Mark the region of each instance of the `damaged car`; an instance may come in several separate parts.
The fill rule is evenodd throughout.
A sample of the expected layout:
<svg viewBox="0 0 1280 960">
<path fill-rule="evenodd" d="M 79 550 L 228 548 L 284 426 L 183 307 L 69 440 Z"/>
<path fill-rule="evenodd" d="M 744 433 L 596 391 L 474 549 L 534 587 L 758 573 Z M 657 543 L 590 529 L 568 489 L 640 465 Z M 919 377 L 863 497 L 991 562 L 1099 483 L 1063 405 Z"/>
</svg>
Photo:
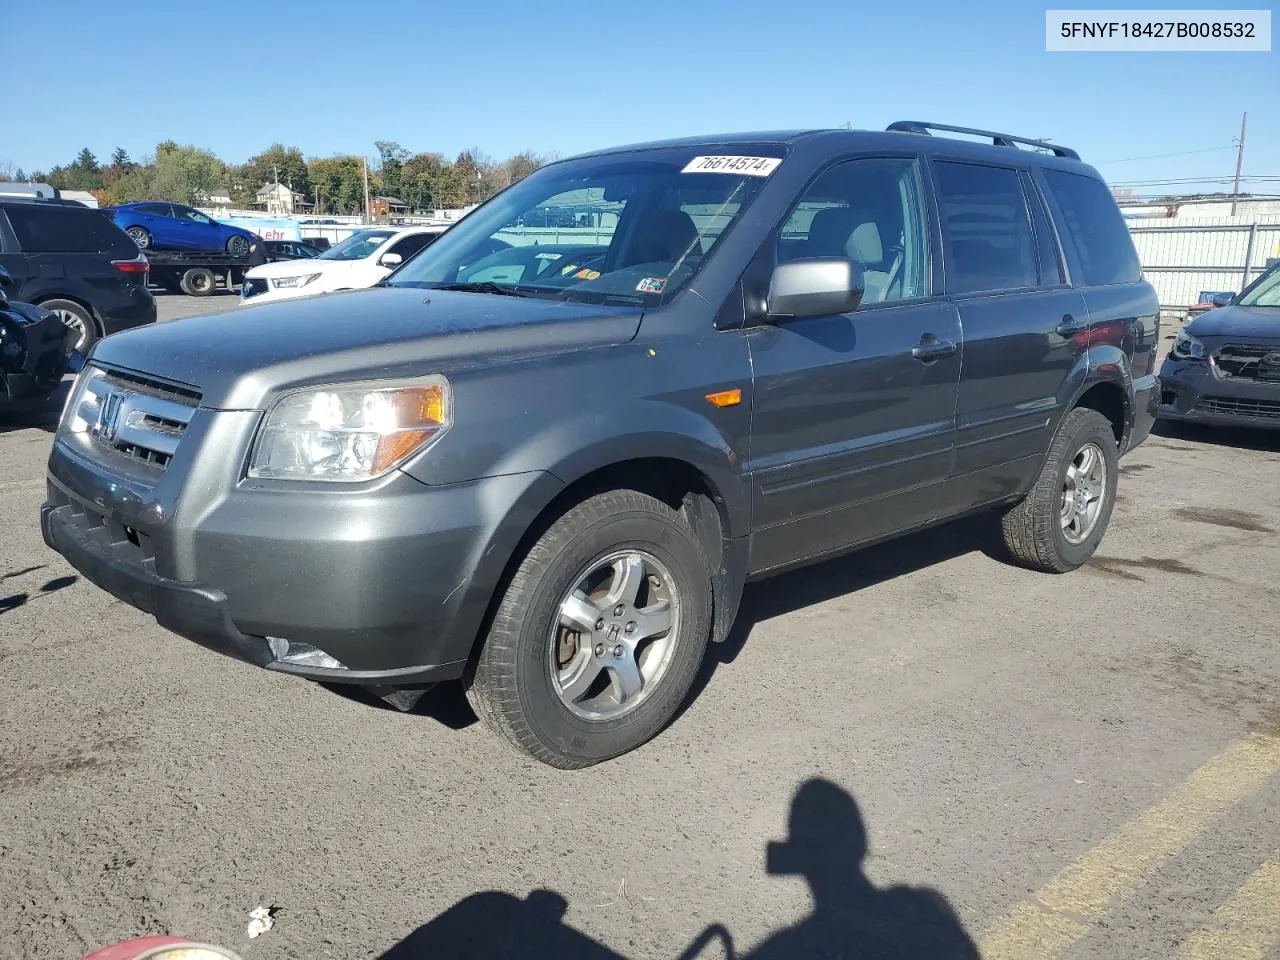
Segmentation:
<svg viewBox="0 0 1280 960">
<path fill-rule="evenodd" d="M 1208 425 L 1256 427 L 1280 429 L 1280 263 L 1270 268 L 1234 298 L 1188 323 L 1178 334 L 1160 372 L 1161 398 L 1157 416 L 1172 421 L 1189 421 Z"/>
<path fill-rule="evenodd" d="M 8 273 L 0 267 L 0 410 L 44 399 L 56 389 L 71 366 L 68 341 L 73 337 L 72 331 L 59 320 L 55 313 L 34 305 L 8 299 L 15 285 Z"/>
</svg>

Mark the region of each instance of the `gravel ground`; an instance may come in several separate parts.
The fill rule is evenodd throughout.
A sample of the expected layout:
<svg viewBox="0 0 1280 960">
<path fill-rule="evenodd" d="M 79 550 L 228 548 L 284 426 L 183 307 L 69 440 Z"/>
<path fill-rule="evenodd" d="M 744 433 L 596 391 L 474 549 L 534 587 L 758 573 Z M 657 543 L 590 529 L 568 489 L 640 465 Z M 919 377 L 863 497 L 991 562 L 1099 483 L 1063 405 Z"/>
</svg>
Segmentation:
<svg viewBox="0 0 1280 960">
<path fill-rule="evenodd" d="M 412 714 L 228 660 L 164 632 L 149 618 L 84 582 L 41 542 L 37 520 L 56 398 L 47 415 L 0 424 L 0 958 L 75 958 L 119 938 L 171 932 L 221 943 L 249 958 L 678 957 L 703 936 L 706 956 L 771 956 L 918 957 L 1019 955 L 1008 943 L 1034 941 L 1025 956 L 1167 958 L 1194 929 L 1227 929 L 1240 903 L 1264 957 L 1280 957 L 1268 931 L 1276 900 L 1258 899 L 1260 867 L 1280 855 L 1280 665 L 1274 630 L 1280 619 L 1280 435 L 1190 432 L 1155 437 L 1124 461 L 1120 503 L 1098 558 L 1076 574 L 1052 578 L 1001 563 L 988 518 L 970 519 L 750 588 L 732 640 L 714 651 L 697 697 L 667 732 L 637 752 L 583 772 L 561 773 L 519 759 L 477 724 L 456 689 L 439 687 Z M 1055 907 L 1044 886 L 1066 868 L 1090 879 L 1061 915 L 1029 902 Z M 164 319 L 236 303 L 161 297 Z M 275 907 L 275 927 L 256 941 L 245 938 L 249 910 Z M 1051 922 L 1073 936 L 1051 950 L 1034 937 Z M 1238 743 L 1261 756 L 1229 760 Z"/>
</svg>

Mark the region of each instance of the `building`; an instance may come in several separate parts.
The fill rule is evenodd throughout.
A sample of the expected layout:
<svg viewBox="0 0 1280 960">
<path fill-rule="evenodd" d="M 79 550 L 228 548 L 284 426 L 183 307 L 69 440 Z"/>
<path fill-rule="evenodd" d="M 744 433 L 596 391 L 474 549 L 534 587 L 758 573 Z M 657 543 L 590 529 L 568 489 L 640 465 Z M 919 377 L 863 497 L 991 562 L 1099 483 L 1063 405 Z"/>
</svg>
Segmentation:
<svg viewBox="0 0 1280 960">
<path fill-rule="evenodd" d="M 217 187 L 202 193 L 197 199 L 199 206 L 220 207 L 229 207 L 231 204 L 231 198 L 229 190 L 223 187 Z"/>
<path fill-rule="evenodd" d="M 304 195 L 294 191 L 285 184 L 271 183 L 263 186 L 257 193 L 254 208 L 263 210 L 269 214 L 286 215 L 304 212 L 315 205 L 305 199 Z"/>
<path fill-rule="evenodd" d="M 409 205 L 394 197 L 382 196 L 375 196 L 370 199 L 370 215 L 377 217 L 408 214 L 410 210 Z"/>
<path fill-rule="evenodd" d="M 75 201 L 92 208 L 98 208 L 99 204 L 98 200 L 91 192 L 82 190 L 59 190 L 60 199 Z"/>
</svg>

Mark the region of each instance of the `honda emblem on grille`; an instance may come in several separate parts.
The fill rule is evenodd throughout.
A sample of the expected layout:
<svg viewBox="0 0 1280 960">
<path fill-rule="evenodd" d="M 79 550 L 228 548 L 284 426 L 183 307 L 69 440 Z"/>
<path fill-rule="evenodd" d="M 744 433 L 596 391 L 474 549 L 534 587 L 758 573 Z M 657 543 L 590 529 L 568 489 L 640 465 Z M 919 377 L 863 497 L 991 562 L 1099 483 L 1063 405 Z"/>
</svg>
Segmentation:
<svg viewBox="0 0 1280 960">
<path fill-rule="evenodd" d="M 111 392 L 102 399 L 97 420 L 92 431 L 94 436 L 99 437 L 105 441 L 110 442 L 115 440 L 118 429 L 123 397 L 121 393 Z"/>
</svg>

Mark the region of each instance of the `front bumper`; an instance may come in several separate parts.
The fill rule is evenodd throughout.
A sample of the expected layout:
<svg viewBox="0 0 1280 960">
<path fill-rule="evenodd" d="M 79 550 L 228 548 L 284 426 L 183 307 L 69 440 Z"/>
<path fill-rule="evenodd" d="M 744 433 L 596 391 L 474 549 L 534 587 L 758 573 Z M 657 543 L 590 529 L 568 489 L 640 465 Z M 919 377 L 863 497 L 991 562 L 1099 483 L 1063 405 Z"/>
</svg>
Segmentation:
<svg viewBox="0 0 1280 960">
<path fill-rule="evenodd" d="M 1210 360 L 1190 361 L 1170 357 L 1165 360 L 1160 373 L 1161 390 L 1157 416 L 1162 419 L 1228 427 L 1249 427 L 1280 430 L 1280 384 L 1221 376 Z"/>
<path fill-rule="evenodd" d="M 126 482 L 60 439 L 50 457 L 47 501 L 40 512 L 44 540 L 90 581 L 155 618 L 161 626 L 213 650 L 261 666 L 314 679 L 370 685 L 418 684 L 461 677 L 505 566 L 536 512 L 561 485 L 547 474 L 520 474 L 433 488 L 397 471 L 361 491 L 314 489 L 315 485 L 243 484 L 199 504 L 187 484 L 173 498 L 162 482 L 150 489 Z M 338 666 L 294 661 L 289 652 L 304 648 L 323 653 Z"/>
</svg>

